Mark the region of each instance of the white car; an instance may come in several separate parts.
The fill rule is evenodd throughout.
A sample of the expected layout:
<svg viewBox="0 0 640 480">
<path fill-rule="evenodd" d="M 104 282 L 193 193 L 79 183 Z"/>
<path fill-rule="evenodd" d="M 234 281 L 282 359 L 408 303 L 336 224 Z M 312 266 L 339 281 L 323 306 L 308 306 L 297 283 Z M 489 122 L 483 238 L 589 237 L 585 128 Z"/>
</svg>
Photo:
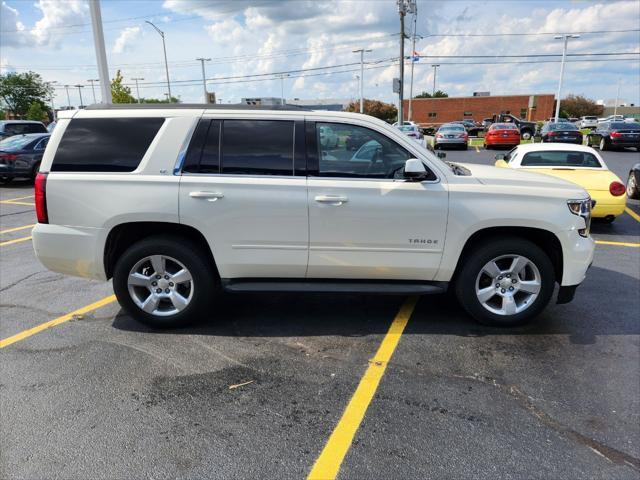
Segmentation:
<svg viewBox="0 0 640 480">
<path fill-rule="evenodd" d="M 596 116 L 582 116 L 578 122 L 576 122 L 576 126 L 580 129 L 590 128 L 594 130 L 597 126 L 598 121 L 598 117 Z"/>
<path fill-rule="evenodd" d="M 272 110 L 212 105 L 139 105 L 92 106 L 78 111 L 62 112 L 46 149 L 35 187 L 37 222 L 32 234 L 36 256 L 52 271 L 101 280 L 111 279 L 119 303 L 136 319 L 154 327 L 177 326 L 216 315 L 218 292 L 292 291 L 299 292 L 426 294 L 453 289 L 465 310 L 480 322 L 508 327 L 533 319 L 551 300 L 555 283 L 560 284 L 558 304 L 570 301 L 593 259 L 594 243 L 589 234 L 591 200 L 583 188 L 548 176 L 486 166 L 447 164 L 384 121 L 360 114 L 280 108 Z M 327 156 L 322 156 L 321 131 L 326 139 L 337 133 L 370 139 L 362 147 L 375 147 L 370 155 L 352 154 L 343 142 Z"/>
</svg>

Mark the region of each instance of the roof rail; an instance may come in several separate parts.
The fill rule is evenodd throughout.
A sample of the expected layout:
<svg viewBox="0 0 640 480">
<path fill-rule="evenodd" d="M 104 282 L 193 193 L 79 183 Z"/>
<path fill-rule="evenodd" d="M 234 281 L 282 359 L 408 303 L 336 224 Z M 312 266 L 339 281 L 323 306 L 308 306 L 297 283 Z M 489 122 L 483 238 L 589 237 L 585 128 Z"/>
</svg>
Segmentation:
<svg viewBox="0 0 640 480">
<path fill-rule="evenodd" d="M 258 105 L 236 104 L 214 104 L 170 103 L 112 104 L 99 104 L 86 105 L 85 110 L 120 110 L 139 109 L 143 110 L 150 109 L 180 109 L 233 110 L 266 110 L 289 111 L 311 111 L 310 109 L 294 105 Z"/>
</svg>

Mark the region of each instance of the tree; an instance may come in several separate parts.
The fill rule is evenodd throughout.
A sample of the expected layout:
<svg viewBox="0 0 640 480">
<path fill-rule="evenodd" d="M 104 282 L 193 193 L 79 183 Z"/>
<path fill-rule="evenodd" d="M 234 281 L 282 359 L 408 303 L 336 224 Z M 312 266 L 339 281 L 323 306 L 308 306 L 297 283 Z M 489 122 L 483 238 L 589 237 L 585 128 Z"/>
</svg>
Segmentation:
<svg viewBox="0 0 640 480">
<path fill-rule="evenodd" d="M 428 92 L 424 91 L 421 93 L 415 96 L 414 98 L 448 98 L 448 94 L 447 93 L 440 90 L 437 90 L 433 95 Z"/>
<path fill-rule="evenodd" d="M 123 77 L 120 70 L 117 70 L 115 78 L 111 82 L 111 90 L 113 103 L 136 103 L 136 99 L 131 95 L 131 89 L 123 84 Z"/>
<path fill-rule="evenodd" d="M 364 114 L 370 115 L 388 122 L 392 122 L 396 120 L 398 114 L 397 109 L 394 105 L 375 100 L 364 99 Z M 359 100 L 358 102 L 352 102 L 344 109 L 349 112 L 359 112 L 360 106 Z"/>
<path fill-rule="evenodd" d="M 30 105 L 25 117 L 29 120 L 43 121 L 47 115 L 45 110 L 40 103 L 35 102 Z"/>
<path fill-rule="evenodd" d="M 574 95 L 570 94 L 562 100 L 560 105 L 561 109 L 561 116 L 567 118 L 578 118 L 584 116 L 601 116 L 604 110 L 602 105 L 599 105 L 594 101 L 581 95 Z"/>
<path fill-rule="evenodd" d="M 0 75 L 0 96 L 10 112 L 19 117 L 24 117 L 33 103 L 39 103 L 43 109 L 46 108 L 46 100 L 51 97 L 53 90 L 51 86 L 43 81 L 39 74 L 30 71 L 23 73 L 9 73 L 5 75 Z"/>
<path fill-rule="evenodd" d="M 166 103 L 180 103 L 180 99 L 172 96 L 170 100 L 170 101 L 165 98 L 166 99 L 148 98 L 141 98 L 141 103 L 155 104 Z"/>
</svg>

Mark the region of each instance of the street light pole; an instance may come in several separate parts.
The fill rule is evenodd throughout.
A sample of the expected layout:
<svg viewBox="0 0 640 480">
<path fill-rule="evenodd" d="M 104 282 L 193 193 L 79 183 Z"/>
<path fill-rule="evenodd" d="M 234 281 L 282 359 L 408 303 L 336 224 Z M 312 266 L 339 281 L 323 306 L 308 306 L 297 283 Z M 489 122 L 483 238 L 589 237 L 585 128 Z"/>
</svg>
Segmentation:
<svg viewBox="0 0 640 480">
<path fill-rule="evenodd" d="M 84 107 L 83 102 L 83 100 L 81 90 L 84 86 L 79 84 L 73 85 L 78 88 L 79 92 L 80 102 L 80 109 Z"/>
<path fill-rule="evenodd" d="M 164 56 L 167 85 L 168 94 L 169 98 L 169 102 L 171 102 L 171 92 L 169 74 L 167 58 L 166 50 L 165 37 L 165 33 L 156 26 L 156 25 L 149 21 L 145 22 L 149 24 L 158 32 L 162 39 Z"/>
<path fill-rule="evenodd" d="M 90 83 L 92 91 L 93 99 L 94 103 L 97 103 L 95 93 L 95 89 L 94 82 L 99 82 L 99 79 L 88 79 L 90 80 L 86 80 Z"/>
<path fill-rule="evenodd" d="M 405 29 L 404 21 L 407 13 L 411 14 L 416 12 L 416 7 L 415 0 L 397 0 L 400 19 L 400 41 L 399 70 L 399 91 L 398 120 L 398 124 L 402 125 L 404 120 L 403 113 L 404 76 L 404 51 Z"/>
<path fill-rule="evenodd" d="M 363 86 L 364 80 L 363 82 L 364 60 L 364 52 L 370 52 L 373 50 L 367 49 L 360 48 L 362 49 L 353 50 L 352 53 L 360 53 L 360 73 L 359 80 L 360 102 L 360 113 L 364 113 L 364 105 Z"/>
<path fill-rule="evenodd" d="M 411 61 L 410 89 L 408 120 L 411 121 L 412 119 L 412 109 L 413 87 L 414 74 L 415 58 L 415 46 L 416 42 L 417 12 L 417 4 L 416 6 L 416 10 L 414 15 L 413 34 L 412 42 Z"/>
<path fill-rule="evenodd" d="M 101 17 L 100 3 L 99 0 L 94 0 L 89 2 L 92 23 L 92 27 L 99 74 L 102 97 L 101 102 L 107 104 L 112 104 L 111 86 L 109 77 L 103 29 Z"/>
<path fill-rule="evenodd" d="M 206 84 L 205 64 L 205 61 L 211 61 L 211 58 L 199 58 L 195 59 L 201 62 L 202 72 L 203 85 L 204 101 L 205 104 L 208 103 L 208 96 Z"/>
<path fill-rule="evenodd" d="M 436 86 L 436 82 L 437 68 L 440 67 L 440 64 L 435 64 L 431 65 L 434 69 L 433 83 L 432 96 L 432 97 L 435 96 Z"/>
<path fill-rule="evenodd" d="M 280 74 L 275 77 L 280 78 L 281 82 L 281 105 L 285 105 L 284 92 L 284 78 L 286 77 L 290 77 L 290 74 Z"/>
<path fill-rule="evenodd" d="M 619 77 L 617 85 L 617 89 L 616 98 L 614 106 L 614 120 L 616 119 L 615 116 L 616 117 L 619 100 L 620 86 L 620 79 Z"/>
<path fill-rule="evenodd" d="M 138 81 L 141 80 L 145 80 L 144 78 L 140 77 L 136 77 L 131 79 L 134 80 L 136 85 L 137 99 L 137 103 L 141 103 Z"/>
<path fill-rule="evenodd" d="M 68 100 L 67 105 L 69 107 L 71 107 L 70 97 L 69 94 L 69 85 L 64 85 L 65 90 L 66 88 L 67 102 Z"/>
<path fill-rule="evenodd" d="M 569 38 L 580 38 L 580 35 L 572 34 L 565 34 L 563 35 L 555 36 L 554 39 L 563 39 L 563 51 L 562 55 L 560 75 L 557 95 L 556 100 L 555 118 L 555 122 L 558 122 L 559 118 L 560 107 L 561 99 L 561 94 L 566 57 L 568 42 Z"/>
</svg>

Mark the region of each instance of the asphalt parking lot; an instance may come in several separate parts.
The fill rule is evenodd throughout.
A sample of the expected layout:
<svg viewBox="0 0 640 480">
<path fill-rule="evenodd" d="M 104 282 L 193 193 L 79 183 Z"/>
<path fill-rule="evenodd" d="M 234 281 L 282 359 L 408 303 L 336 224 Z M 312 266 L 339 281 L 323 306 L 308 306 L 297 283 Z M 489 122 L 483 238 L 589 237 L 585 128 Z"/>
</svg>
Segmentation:
<svg viewBox="0 0 640 480">
<path fill-rule="evenodd" d="M 598 243 L 594 264 L 571 304 L 550 306 L 534 325 L 507 330 L 478 326 L 444 295 L 414 298 L 343 295 L 232 295 L 197 328 L 154 333 L 129 319 L 113 299 L 111 285 L 47 272 L 35 258 L 29 237 L 35 218 L 31 184 L 17 181 L 0 187 L 0 339 L 13 338 L 10 344 L 0 342 L 0 479 L 194 478 L 303 478 L 312 473 L 326 477 L 344 456 L 338 478 L 539 478 L 543 479 L 640 478 L 640 203 L 628 201 L 629 211 L 610 225 L 595 222 L 592 232 Z M 638 152 L 603 152 L 607 165 L 625 181 L 630 166 L 640 160 Z M 467 151 L 447 151 L 447 161 L 491 164 L 496 151 L 471 148 Z M 352 443 L 348 432 L 358 427 Z"/>
</svg>

